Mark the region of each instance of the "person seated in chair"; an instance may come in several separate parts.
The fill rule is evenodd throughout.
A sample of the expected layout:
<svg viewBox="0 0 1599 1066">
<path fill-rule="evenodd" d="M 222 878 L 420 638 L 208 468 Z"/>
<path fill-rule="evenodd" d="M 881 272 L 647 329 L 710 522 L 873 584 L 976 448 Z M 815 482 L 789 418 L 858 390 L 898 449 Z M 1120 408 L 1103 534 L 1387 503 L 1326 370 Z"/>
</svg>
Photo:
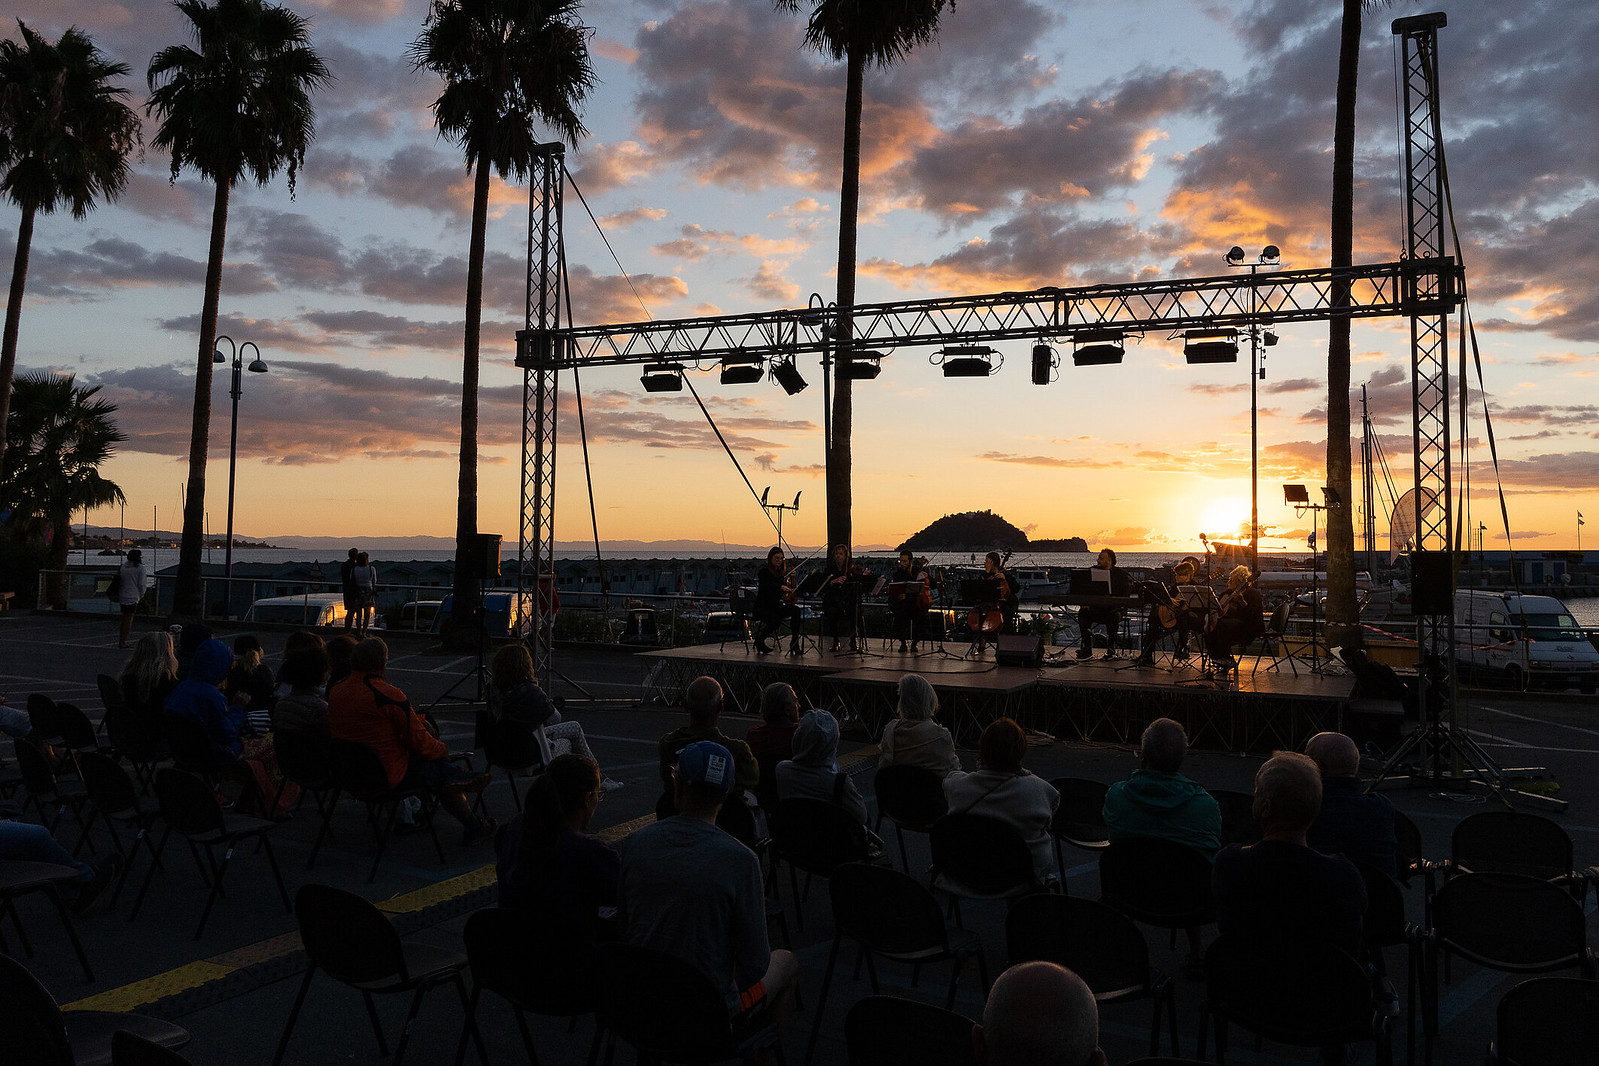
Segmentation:
<svg viewBox="0 0 1599 1066">
<path fill-rule="evenodd" d="M 1097 623 L 1105 624 L 1107 636 L 1105 658 L 1113 658 L 1115 651 L 1123 614 L 1120 608 L 1106 606 L 1083 606 L 1078 609 L 1078 625 L 1081 642 L 1076 656 L 1081 659 L 1091 658 L 1093 642 L 1092 626 Z M 1110 547 L 1100 550 L 1093 570 L 1108 572 L 1108 582 L 1104 583 L 1104 594 L 1115 595 L 1126 595 L 1130 582 L 1126 572 L 1116 566 L 1116 554 Z"/>
<path fill-rule="evenodd" d="M 719 682 L 708 676 L 701 676 L 689 684 L 684 695 L 684 705 L 689 717 L 689 723 L 666 734 L 658 744 L 660 778 L 669 791 L 672 787 L 672 769 L 679 753 L 686 745 L 699 740 L 712 740 L 732 753 L 736 770 L 734 787 L 743 791 L 754 791 L 759 779 L 759 765 L 746 742 L 726 736 L 719 728 L 719 718 L 723 703 L 723 692 Z"/>
<path fill-rule="evenodd" d="M 788 683 L 774 682 L 762 688 L 760 704 L 761 723 L 750 728 L 745 738 L 747 746 L 760 763 L 781 761 L 793 755 L 795 734 L 800 721 L 800 709 L 797 695 Z"/>
<path fill-rule="evenodd" d="M 1013 826 L 1030 848 L 1036 880 L 1043 885 L 1058 878 L 1050 826 L 1060 801 L 1059 793 L 1049 783 L 1025 770 L 1022 764 L 1027 745 L 1026 734 L 1014 720 L 1002 717 L 991 723 L 980 736 L 978 770 L 970 773 L 954 772 L 943 779 L 950 814 L 973 814 L 996 818 Z"/>
<path fill-rule="evenodd" d="M 90 913 L 108 898 L 105 892 L 116 880 L 123 867 L 122 855 L 113 853 L 96 858 L 93 864 L 79 861 L 56 841 L 48 827 L 26 822 L 0 819 L 0 861 L 44 863 L 68 868 L 75 872 L 75 879 L 60 885 L 61 898 L 78 916 Z M 19 739 L 18 744 L 31 742 Z"/>
<path fill-rule="evenodd" d="M 322 695 L 331 669 L 325 647 L 319 642 L 286 655 L 278 676 L 280 686 L 287 686 L 287 691 L 276 700 L 271 713 L 274 731 L 299 733 L 326 742 L 331 735 L 328 717 L 328 702 Z"/>
<path fill-rule="evenodd" d="M 1170 718 L 1155 719 L 1143 732 L 1138 753 L 1140 765 L 1126 780 L 1110 785 L 1102 808 L 1109 841 L 1139 837 L 1154 837 L 1186 845 L 1212 858 L 1220 846 L 1221 818 L 1218 802 L 1200 785 L 1179 772 L 1187 753 L 1187 738 L 1182 726 Z"/>
<path fill-rule="evenodd" d="M 701 740 L 684 745 L 671 772 L 673 796 L 679 815 L 649 824 L 631 834 L 623 844 L 618 915 L 625 942 L 676 956 L 708 976 L 724 998 L 736 1032 L 752 1032 L 774 1021 L 781 1028 L 799 968 L 792 952 L 771 949 L 767 936 L 765 894 L 760 863 L 753 851 L 715 825 L 719 811 L 734 787 L 737 773 L 734 755 L 719 743 Z"/>
<path fill-rule="evenodd" d="M 943 776 L 960 770 L 961 766 L 950 731 L 933 719 L 938 703 L 934 689 L 925 678 L 917 674 L 905 674 L 898 681 L 897 716 L 885 726 L 879 745 L 879 768 L 895 765 L 923 766 Z"/>
<path fill-rule="evenodd" d="M 1092 991 L 1079 976 L 1063 966 L 1047 961 L 1029 961 L 1009 967 L 994 983 L 988 995 L 980 1023 L 973 1026 L 972 1043 L 980 1066 L 1106 1066 L 1107 1058 L 1099 1046 L 1097 1004 Z"/>
<path fill-rule="evenodd" d="M 1232 844 L 1217 855 L 1213 869 L 1213 891 L 1218 928 L 1223 935 L 1258 944 L 1308 942 L 1330 943 L 1358 958 L 1367 897 L 1364 883 L 1356 867 L 1342 855 L 1324 855 L 1309 847 L 1306 834 L 1322 806 L 1322 779 L 1314 761 L 1299 753 L 1279 753 L 1263 765 L 1255 777 L 1253 811 L 1264 837 L 1261 842 L 1247 847 Z"/>
<path fill-rule="evenodd" d="M 1205 636 L 1206 650 L 1213 662 L 1218 663 L 1223 673 L 1237 670 L 1237 664 L 1232 655 L 1233 648 L 1246 646 L 1265 633 L 1264 604 L 1260 593 L 1252 581 L 1252 575 L 1248 567 L 1241 564 L 1229 571 L 1228 588 L 1223 598 L 1223 610 L 1212 628 Z"/>
<path fill-rule="evenodd" d="M 570 750 L 592 762 L 597 762 L 580 724 L 574 721 L 563 721 L 561 713 L 535 681 L 532 658 L 526 644 L 518 641 L 502 646 L 492 659 L 487 704 L 490 713 L 498 723 L 510 723 L 531 733 L 539 750 L 541 764 L 547 766 L 554 757 Z M 602 787 L 608 792 L 621 787 L 623 783 L 602 775 Z"/>
<path fill-rule="evenodd" d="M 404 692 L 383 679 L 389 654 L 387 646 L 379 637 L 360 640 L 351 656 L 352 675 L 334 685 L 329 695 L 329 721 L 332 738 L 360 743 L 374 752 L 382 763 L 389 788 L 407 785 L 426 787 L 437 796 L 439 803 L 463 826 L 463 845 L 469 846 L 492 839 L 496 822 L 473 815 L 464 792 L 486 786 L 487 776 L 475 780 L 448 758 L 448 749 L 426 718 L 414 710 Z"/>
<path fill-rule="evenodd" d="M 1171 632 L 1174 638 L 1175 658 L 1180 661 L 1188 658 L 1187 645 L 1191 629 L 1202 627 L 1203 618 L 1194 616 L 1179 596 L 1177 588 L 1192 584 L 1195 572 L 1194 564 L 1184 560 L 1172 569 L 1173 579 L 1171 586 L 1153 580 L 1145 583 L 1145 587 L 1156 602 L 1150 608 L 1144 624 L 1144 633 L 1140 655 L 1136 661 L 1139 666 L 1154 665 L 1154 647 L 1166 633 Z"/>
<path fill-rule="evenodd" d="M 792 759 L 779 763 L 776 768 L 776 792 L 779 801 L 794 798 L 818 799 L 843 808 L 864 826 L 867 822 L 867 809 L 864 801 L 849 775 L 839 770 L 837 752 L 840 737 L 838 723 L 828 711 L 813 709 L 804 714 L 794 735 L 794 754 Z"/>
<path fill-rule="evenodd" d="M 188 675 L 171 690 L 164 703 L 167 715 L 199 725 L 210 745 L 212 761 L 218 767 L 236 765 L 243 752 L 242 732 L 245 720 L 244 708 L 230 705 L 221 688 L 233 664 L 233 653 L 221 640 L 207 639 L 194 650 Z"/>
<path fill-rule="evenodd" d="M 1354 741 L 1342 733 L 1324 732 L 1312 737 L 1306 744 L 1305 753 L 1317 766 L 1322 781 L 1322 801 L 1319 813 L 1307 832 L 1308 845 L 1325 854 L 1340 853 L 1353 861 L 1364 862 L 1392 876 L 1397 876 L 1397 844 L 1392 803 L 1380 794 L 1363 792 L 1359 778 L 1360 756 Z"/>
<path fill-rule="evenodd" d="M 790 629 L 789 653 L 796 656 L 801 653 L 802 619 L 800 607 L 792 598 L 792 588 L 786 584 L 785 554 L 780 546 L 774 546 L 769 550 L 766 562 L 757 573 L 757 592 L 751 616 L 757 625 L 754 637 L 756 652 L 767 655 L 774 649 L 766 641 L 781 624 L 788 622 Z"/>
</svg>

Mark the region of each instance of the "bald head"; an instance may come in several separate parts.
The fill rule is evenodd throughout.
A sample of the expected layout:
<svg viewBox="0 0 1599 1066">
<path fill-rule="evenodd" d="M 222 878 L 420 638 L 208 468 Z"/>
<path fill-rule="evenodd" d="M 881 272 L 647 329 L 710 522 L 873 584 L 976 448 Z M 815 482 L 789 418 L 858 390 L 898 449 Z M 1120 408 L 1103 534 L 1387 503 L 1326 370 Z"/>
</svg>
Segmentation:
<svg viewBox="0 0 1599 1066">
<path fill-rule="evenodd" d="M 1255 779 L 1253 808 L 1256 819 L 1268 839 L 1294 840 L 1304 844 L 1305 832 L 1318 815 L 1322 799 L 1322 786 L 1320 773 L 1315 763 L 1307 756 L 1284 751 L 1276 755 L 1262 766 Z"/>
<path fill-rule="evenodd" d="M 1185 732 L 1180 723 L 1168 718 L 1158 718 L 1147 726 L 1141 737 L 1141 759 L 1149 769 L 1173 774 L 1179 770 L 1186 755 L 1187 741 Z"/>
<path fill-rule="evenodd" d="M 715 679 L 708 676 L 700 676 L 688 685 L 684 698 L 684 704 L 689 716 L 691 724 L 701 727 L 712 724 L 717 720 L 722 705 L 723 693 L 720 685 Z"/>
<path fill-rule="evenodd" d="M 974 1029 L 974 1042 L 983 1066 L 1103 1066 L 1104 1057 L 1098 1046 L 1097 1007 L 1090 988 L 1073 972 L 1054 963 L 1037 961 L 1018 964 L 1005 971 L 992 986 L 980 1025 Z"/>
<path fill-rule="evenodd" d="M 1334 732 L 1322 732 L 1312 737 L 1306 744 L 1305 754 L 1315 762 L 1323 779 L 1354 777 L 1358 776 L 1360 761 L 1359 751 L 1354 741 L 1346 735 Z"/>
</svg>

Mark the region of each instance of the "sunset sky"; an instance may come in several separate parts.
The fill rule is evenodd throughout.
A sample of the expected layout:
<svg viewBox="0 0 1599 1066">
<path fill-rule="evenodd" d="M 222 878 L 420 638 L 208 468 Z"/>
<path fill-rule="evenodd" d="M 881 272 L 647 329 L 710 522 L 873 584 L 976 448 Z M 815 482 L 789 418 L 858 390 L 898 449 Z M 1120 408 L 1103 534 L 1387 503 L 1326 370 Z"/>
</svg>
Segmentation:
<svg viewBox="0 0 1599 1066">
<path fill-rule="evenodd" d="M 868 302 L 1227 273 L 1225 249 L 1278 244 L 1289 269 L 1326 265 L 1339 3 L 1215 0 L 960 0 L 934 43 L 891 71 L 867 71 L 859 299 Z M 285 180 L 234 190 L 219 332 L 257 343 L 272 372 L 246 378 L 241 409 L 236 530 L 243 536 L 453 534 L 464 287 L 471 181 L 458 148 L 437 138 L 429 108 L 440 87 L 403 58 L 425 15 L 423 0 L 295 0 L 337 81 L 315 97 L 318 133 L 292 200 Z M 589 0 L 582 9 L 600 82 L 584 112 L 590 135 L 568 154 L 567 245 L 576 322 L 586 324 L 803 307 L 813 291 L 834 298 L 844 69 L 800 48 L 802 22 L 762 0 Z M 1496 483 L 1473 369 L 1467 529 L 1486 523 L 1488 549 L 1507 546 L 1494 493 L 1503 484 L 1516 548 L 1574 548 L 1578 510 L 1599 519 L 1599 5 L 1590 0 L 1454 0 L 1440 38 L 1446 159 L 1500 462 Z M 945 513 L 990 508 L 1036 536 L 1078 536 L 1127 550 L 1188 551 L 1203 533 L 1236 536 L 1249 515 L 1249 363 L 1189 368 L 1171 338 L 1146 335 L 1119 366 L 1073 368 L 1045 388 L 1029 384 L 1028 344 L 1003 343 L 1004 366 L 989 380 L 945 381 L 924 350 L 898 349 L 855 395 L 855 535 L 860 546 L 891 545 Z M 65 371 L 102 388 L 131 439 L 107 471 L 128 493 L 128 526 L 178 528 L 212 190 L 190 171 L 169 184 L 170 158 L 148 149 L 120 200 L 75 223 L 67 213 L 38 217 L 21 326 L 18 372 Z M 646 396 L 635 369 L 588 369 L 581 377 L 600 537 L 767 543 L 772 531 L 688 393 Z M 480 528 L 516 539 L 522 374 L 511 365 L 525 287 L 527 190 L 494 183 L 484 324 Z M 813 387 L 792 398 L 771 384 L 722 388 L 710 372 L 694 382 L 756 487 L 803 503 L 783 532 L 801 546 L 824 538 L 820 367 L 801 366 Z M 1303 551 L 1308 523 L 1282 504 L 1282 482 L 1324 482 L 1326 324 L 1280 326 L 1258 402 L 1261 519 L 1276 544 Z M 1392 17 L 1438 8 L 1399 2 L 1367 16 L 1362 62 L 1355 261 L 1396 261 L 1404 239 Z M 11 11 L 53 39 L 73 23 L 134 72 L 127 83 L 142 112 L 146 65 L 158 47 L 189 39 L 177 11 L 153 0 L 14 0 Z M 1408 324 L 1399 318 L 1354 324 L 1356 432 L 1363 383 L 1398 492 L 1408 488 L 1411 450 Z M 557 539 L 591 536 L 571 378 L 563 375 Z M 221 366 L 214 388 L 208 510 L 216 534 L 225 526 L 229 400 Z M 0 255 L 10 264 L 19 215 L 0 209 Z"/>
</svg>

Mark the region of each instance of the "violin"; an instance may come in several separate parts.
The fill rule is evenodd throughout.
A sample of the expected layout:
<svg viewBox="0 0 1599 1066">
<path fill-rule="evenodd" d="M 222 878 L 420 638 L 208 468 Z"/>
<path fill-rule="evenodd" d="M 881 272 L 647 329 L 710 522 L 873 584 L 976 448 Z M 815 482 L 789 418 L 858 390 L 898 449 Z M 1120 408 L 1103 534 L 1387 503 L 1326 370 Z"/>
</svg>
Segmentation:
<svg viewBox="0 0 1599 1066">
<path fill-rule="evenodd" d="M 932 609 L 932 597 L 930 576 L 925 569 L 926 559 L 924 558 L 918 561 L 917 574 L 920 581 L 920 587 L 916 601 L 918 609 L 923 610 Z"/>
</svg>

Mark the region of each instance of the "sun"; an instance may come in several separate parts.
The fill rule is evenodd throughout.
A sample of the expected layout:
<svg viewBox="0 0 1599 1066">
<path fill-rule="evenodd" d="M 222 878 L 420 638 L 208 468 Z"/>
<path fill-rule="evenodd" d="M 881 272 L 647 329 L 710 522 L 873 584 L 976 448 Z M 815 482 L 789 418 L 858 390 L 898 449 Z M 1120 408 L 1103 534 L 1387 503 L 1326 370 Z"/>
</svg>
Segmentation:
<svg viewBox="0 0 1599 1066">
<path fill-rule="evenodd" d="M 1249 499 L 1245 497 L 1224 496 L 1213 499 L 1205 505 L 1199 516 L 1201 530 L 1211 537 L 1229 540 L 1247 539 L 1250 511 Z"/>
</svg>

